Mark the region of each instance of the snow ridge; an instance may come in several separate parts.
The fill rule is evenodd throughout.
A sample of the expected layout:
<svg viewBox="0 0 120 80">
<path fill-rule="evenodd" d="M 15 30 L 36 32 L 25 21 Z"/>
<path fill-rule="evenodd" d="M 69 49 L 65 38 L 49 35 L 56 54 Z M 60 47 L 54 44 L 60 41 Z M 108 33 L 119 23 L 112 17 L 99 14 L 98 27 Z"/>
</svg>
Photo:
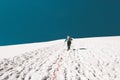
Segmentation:
<svg viewBox="0 0 120 80">
<path fill-rule="evenodd" d="M 120 43 L 118 42 L 120 39 L 120 38 L 95 38 L 92 39 L 75 39 L 72 44 L 71 49 L 72 50 L 67 51 L 65 42 L 63 41 L 57 43 L 59 44 L 55 44 L 31 51 L 32 52 L 27 52 L 23 54 L 16 56 L 15 56 L 12 58 L 6 58 L 1 60 L 0 63 L 0 80 L 120 80 Z"/>
</svg>

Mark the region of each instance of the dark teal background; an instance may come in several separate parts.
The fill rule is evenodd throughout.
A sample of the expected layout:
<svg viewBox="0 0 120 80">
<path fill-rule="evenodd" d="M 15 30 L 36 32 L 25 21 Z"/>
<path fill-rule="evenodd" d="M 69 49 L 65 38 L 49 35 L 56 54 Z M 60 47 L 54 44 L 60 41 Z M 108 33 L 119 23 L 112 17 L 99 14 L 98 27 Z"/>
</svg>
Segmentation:
<svg viewBox="0 0 120 80">
<path fill-rule="evenodd" d="M 28 43 L 46 41 L 64 38 L 68 35 L 70 35 L 73 37 L 79 37 L 79 38 L 83 37 L 87 37 L 106 36 L 115 36 L 120 35 L 120 1 L 118 0 L 0 0 L 0 45 L 6 45 L 15 44 Z"/>
</svg>

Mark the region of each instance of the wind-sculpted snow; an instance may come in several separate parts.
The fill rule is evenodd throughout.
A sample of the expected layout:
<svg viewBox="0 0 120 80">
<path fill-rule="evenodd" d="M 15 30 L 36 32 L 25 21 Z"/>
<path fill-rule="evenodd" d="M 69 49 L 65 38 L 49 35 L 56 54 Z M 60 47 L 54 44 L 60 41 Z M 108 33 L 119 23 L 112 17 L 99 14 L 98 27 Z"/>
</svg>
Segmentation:
<svg viewBox="0 0 120 80">
<path fill-rule="evenodd" d="M 50 43 L 53 43 L 53 45 L 42 47 L 38 49 L 16 56 L 15 56 L 12 58 L 6 58 L 1 60 L 0 63 L 0 80 L 120 80 L 120 37 L 108 37 L 104 38 L 98 38 L 74 39 L 72 43 L 71 50 L 67 51 L 66 46 L 66 42 L 65 44 L 64 40 L 55 42 L 59 44 L 55 44 L 52 42 Z"/>
</svg>

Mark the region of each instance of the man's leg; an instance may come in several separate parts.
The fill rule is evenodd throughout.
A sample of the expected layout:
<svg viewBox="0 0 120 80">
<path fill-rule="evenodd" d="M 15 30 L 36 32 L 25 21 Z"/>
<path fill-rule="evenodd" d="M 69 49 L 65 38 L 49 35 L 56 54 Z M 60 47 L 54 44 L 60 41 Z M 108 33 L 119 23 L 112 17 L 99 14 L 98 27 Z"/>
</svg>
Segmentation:
<svg viewBox="0 0 120 80">
<path fill-rule="evenodd" d="M 70 48 L 71 44 L 69 42 L 68 46 L 68 50 L 70 50 Z"/>
<path fill-rule="evenodd" d="M 70 46 L 68 46 L 68 51 L 70 48 Z"/>
</svg>

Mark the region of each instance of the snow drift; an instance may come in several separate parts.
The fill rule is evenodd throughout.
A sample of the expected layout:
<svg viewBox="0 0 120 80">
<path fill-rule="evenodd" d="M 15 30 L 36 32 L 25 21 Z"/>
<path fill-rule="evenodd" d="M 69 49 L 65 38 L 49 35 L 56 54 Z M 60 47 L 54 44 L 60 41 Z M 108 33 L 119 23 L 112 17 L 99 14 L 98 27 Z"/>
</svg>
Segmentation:
<svg viewBox="0 0 120 80">
<path fill-rule="evenodd" d="M 67 51 L 66 44 L 63 39 L 61 40 L 51 41 L 53 42 L 26 44 L 22 45 L 8 46 L 0 47 L 0 57 L 1 55 L 0 62 L 0 80 L 120 80 L 120 37 L 118 36 L 114 37 L 105 37 L 89 38 L 75 39 L 72 41 L 71 50 Z M 6 55 L 9 54 L 8 56 Z"/>
</svg>

